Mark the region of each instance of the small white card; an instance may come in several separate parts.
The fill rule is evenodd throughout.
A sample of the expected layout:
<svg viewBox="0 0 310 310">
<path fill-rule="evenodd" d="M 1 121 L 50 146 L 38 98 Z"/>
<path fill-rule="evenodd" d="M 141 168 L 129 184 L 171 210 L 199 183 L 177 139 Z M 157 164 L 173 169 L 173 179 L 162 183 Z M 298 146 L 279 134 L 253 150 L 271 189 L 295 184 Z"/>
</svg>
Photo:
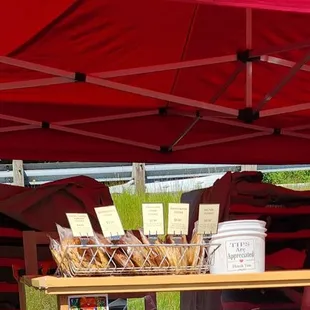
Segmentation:
<svg viewBox="0 0 310 310">
<path fill-rule="evenodd" d="M 93 229 L 90 220 L 87 213 L 66 213 L 67 218 L 74 237 L 93 237 L 94 235 Z"/>
<path fill-rule="evenodd" d="M 188 235 L 189 221 L 189 204 L 183 203 L 169 203 L 168 218 L 168 234 L 175 235 Z"/>
<path fill-rule="evenodd" d="M 158 204 L 154 203 L 152 204 L 142 204 L 143 226 L 144 234 L 147 235 L 164 235 L 164 223 L 163 208 L 163 204 L 158 203 Z"/>
<path fill-rule="evenodd" d="M 118 213 L 116 208 L 113 204 L 112 206 L 107 206 L 95 208 L 95 211 L 97 215 L 99 223 L 101 227 L 102 232 L 105 237 L 113 237 L 120 236 L 124 235 L 124 230 Z"/>
<path fill-rule="evenodd" d="M 200 204 L 199 206 L 198 227 L 197 233 L 200 234 L 216 234 L 218 229 L 219 215 L 220 205 L 218 204 Z"/>
</svg>

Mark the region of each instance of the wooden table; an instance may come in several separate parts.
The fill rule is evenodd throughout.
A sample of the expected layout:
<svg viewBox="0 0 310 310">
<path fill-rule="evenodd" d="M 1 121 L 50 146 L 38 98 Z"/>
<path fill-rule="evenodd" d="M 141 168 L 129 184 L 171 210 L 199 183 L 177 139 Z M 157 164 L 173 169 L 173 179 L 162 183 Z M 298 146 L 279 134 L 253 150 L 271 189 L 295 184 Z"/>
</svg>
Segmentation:
<svg viewBox="0 0 310 310">
<path fill-rule="evenodd" d="M 35 277 L 25 276 L 23 279 L 24 283 L 37 289 L 42 290 L 47 294 L 55 295 L 59 295 L 59 309 L 64 310 L 68 310 L 68 296 L 72 295 L 111 294 L 129 294 L 143 292 L 161 292 L 184 291 L 214 290 L 233 289 L 273 288 L 280 287 L 299 287 L 310 286 L 310 270 L 299 270 L 297 271 L 272 271 L 263 273 L 247 274 L 217 275 L 208 274 L 204 275 L 145 276 L 125 277 L 96 277 L 74 278 L 59 278 L 51 276 Z"/>
</svg>

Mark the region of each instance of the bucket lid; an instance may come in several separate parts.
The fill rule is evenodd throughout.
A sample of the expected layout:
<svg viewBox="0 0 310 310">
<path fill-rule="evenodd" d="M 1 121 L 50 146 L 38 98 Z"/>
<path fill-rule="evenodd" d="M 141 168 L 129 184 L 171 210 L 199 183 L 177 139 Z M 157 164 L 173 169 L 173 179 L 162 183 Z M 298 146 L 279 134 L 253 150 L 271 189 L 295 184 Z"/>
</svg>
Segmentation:
<svg viewBox="0 0 310 310">
<path fill-rule="evenodd" d="M 252 232 L 256 231 L 257 232 L 266 232 L 267 230 L 266 228 L 259 225 L 254 226 L 252 225 L 241 225 L 232 226 L 234 225 L 229 225 L 227 226 L 223 226 L 218 228 L 218 233 L 229 232 L 243 231 Z"/>
<path fill-rule="evenodd" d="M 241 225 L 245 224 L 246 225 L 253 224 L 251 225 L 258 224 L 263 227 L 267 226 L 266 225 L 266 222 L 261 220 L 233 220 L 229 221 L 220 222 L 217 227 L 221 227 L 229 225 L 234 225 L 236 224 Z"/>
</svg>

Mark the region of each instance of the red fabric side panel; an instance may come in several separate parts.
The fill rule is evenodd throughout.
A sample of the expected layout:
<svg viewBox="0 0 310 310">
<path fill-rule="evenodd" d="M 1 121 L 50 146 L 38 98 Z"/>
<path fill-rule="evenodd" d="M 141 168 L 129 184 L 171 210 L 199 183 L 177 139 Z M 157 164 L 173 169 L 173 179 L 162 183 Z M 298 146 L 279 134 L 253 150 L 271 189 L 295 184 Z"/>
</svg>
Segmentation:
<svg viewBox="0 0 310 310">
<path fill-rule="evenodd" d="M 94 229 L 99 229 L 99 225 L 97 219 L 94 209 L 95 207 L 109 205 L 113 204 L 108 187 L 98 182 L 88 182 L 86 177 L 71 178 L 65 184 L 64 180 L 58 184 L 56 182 L 39 187 L 35 189 L 27 187 L 27 191 L 17 195 L 13 195 L 0 201 L 0 212 L 32 228 L 41 231 L 55 231 L 55 222 L 62 226 L 69 226 L 65 213 L 88 213 Z M 12 238 L 16 235 L 12 231 L 4 230 L 8 236 L 8 232 Z M 6 186 L 0 185 L 0 188 L 5 190 Z"/>
</svg>

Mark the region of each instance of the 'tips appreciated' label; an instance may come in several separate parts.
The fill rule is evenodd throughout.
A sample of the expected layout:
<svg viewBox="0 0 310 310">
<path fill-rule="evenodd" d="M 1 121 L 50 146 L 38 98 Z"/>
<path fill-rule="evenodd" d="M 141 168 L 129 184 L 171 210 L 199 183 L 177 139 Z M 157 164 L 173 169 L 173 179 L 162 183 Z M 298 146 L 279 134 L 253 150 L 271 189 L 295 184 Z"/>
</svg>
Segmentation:
<svg viewBox="0 0 310 310">
<path fill-rule="evenodd" d="M 255 258 L 254 247 L 255 243 L 253 239 L 244 240 L 226 241 L 227 264 L 227 271 L 233 271 L 254 270 L 255 268 Z"/>
<path fill-rule="evenodd" d="M 170 203 L 169 205 L 168 218 L 168 234 L 175 235 L 186 235 L 188 234 L 189 222 L 189 204 L 181 203 Z"/>
</svg>

